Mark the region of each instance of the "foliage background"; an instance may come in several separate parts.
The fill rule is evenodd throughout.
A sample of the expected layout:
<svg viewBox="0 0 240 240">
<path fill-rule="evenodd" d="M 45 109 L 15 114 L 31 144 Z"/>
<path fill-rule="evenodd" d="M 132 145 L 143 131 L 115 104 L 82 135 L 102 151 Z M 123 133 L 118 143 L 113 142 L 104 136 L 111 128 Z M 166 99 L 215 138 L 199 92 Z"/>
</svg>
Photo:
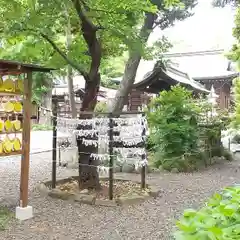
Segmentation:
<svg viewBox="0 0 240 240">
<path fill-rule="evenodd" d="M 195 170 L 202 166 L 206 167 L 214 163 L 213 158 L 216 157 L 223 157 L 228 160 L 232 160 L 232 156 L 223 146 L 221 142 L 221 131 L 225 129 L 229 124 L 229 117 L 227 117 L 227 113 L 221 111 L 211 105 L 206 98 L 195 99 L 192 92 L 178 85 L 172 87 L 170 91 L 162 91 L 157 98 L 152 99 L 147 111 L 149 125 L 150 127 L 150 135 L 148 139 L 147 146 L 148 150 L 154 154 L 153 158 L 156 167 L 162 166 L 165 170 L 191 171 Z"/>
</svg>

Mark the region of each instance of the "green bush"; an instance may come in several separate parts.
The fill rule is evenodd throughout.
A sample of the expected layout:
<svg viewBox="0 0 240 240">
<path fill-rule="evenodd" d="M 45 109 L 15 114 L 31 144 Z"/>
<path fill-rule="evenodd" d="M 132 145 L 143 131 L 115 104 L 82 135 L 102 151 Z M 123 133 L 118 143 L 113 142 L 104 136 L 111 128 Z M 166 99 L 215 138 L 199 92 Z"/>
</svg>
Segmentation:
<svg viewBox="0 0 240 240">
<path fill-rule="evenodd" d="M 148 151 L 152 151 L 153 150 L 155 145 L 152 139 L 151 140 L 151 136 L 147 136 L 146 143 L 146 148 Z"/>
<path fill-rule="evenodd" d="M 185 210 L 183 215 L 181 219 L 177 222 L 177 226 L 178 230 L 174 235 L 175 240 L 240 240 L 240 186 L 236 184 L 236 186 L 225 188 L 220 194 L 216 194 L 212 197 L 210 199 L 205 206 L 198 211 L 191 209 Z"/>
<path fill-rule="evenodd" d="M 162 165 L 163 168 L 169 170 L 176 168 L 181 171 L 188 171 L 188 167 L 193 168 L 192 164 L 195 164 L 195 159 L 193 162 L 191 155 L 198 156 L 198 147 L 199 129 L 197 124 L 197 120 L 200 110 L 194 101 L 191 92 L 180 86 L 173 86 L 170 91 L 162 91 L 159 96 L 153 99 L 152 100 L 149 106 L 147 114 L 150 128 L 150 139 L 151 145 L 155 153 L 155 165 L 158 166 Z"/>
</svg>

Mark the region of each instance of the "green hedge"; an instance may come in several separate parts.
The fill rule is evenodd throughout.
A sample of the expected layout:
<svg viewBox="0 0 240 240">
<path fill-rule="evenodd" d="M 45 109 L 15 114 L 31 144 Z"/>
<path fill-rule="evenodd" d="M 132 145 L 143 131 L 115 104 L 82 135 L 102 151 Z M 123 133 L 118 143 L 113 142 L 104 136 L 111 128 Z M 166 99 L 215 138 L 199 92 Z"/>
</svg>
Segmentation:
<svg viewBox="0 0 240 240">
<path fill-rule="evenodd" d="M 240 185 L 236 185 L 236 186 L 225 188 L 220 194 L 216 194 L 212 197 L 210 199 L 204 207 L 198 211 L 191 209 L 185 210 L 183 215 L 181 219 L 177 222 L 177 226 L 178 230 L 174 235 L 174 240 L 240 240 Z"/>
</svg>

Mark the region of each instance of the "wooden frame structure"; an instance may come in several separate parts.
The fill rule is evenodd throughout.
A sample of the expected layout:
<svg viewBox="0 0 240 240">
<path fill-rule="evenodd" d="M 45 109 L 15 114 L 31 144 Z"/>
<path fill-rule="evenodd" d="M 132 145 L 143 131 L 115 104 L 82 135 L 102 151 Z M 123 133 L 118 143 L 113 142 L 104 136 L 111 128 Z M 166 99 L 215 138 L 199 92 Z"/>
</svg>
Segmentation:
<svg viewBox="0 0 240 240">
<path fill-rule="evenodd" d="M 28 205 L 29 170 L 30 154 L 30 143 L 31 121 L 31 109 L 32 87 L 32 72 L 50 72 L 54 68 L 45 68 L 37 65 L 20 63 L 15 61 L 0 60 L 0 73 L 1 77 L 4 76 L 18 76 L 22 73 L 24 75 L 23 84 L 23 92 L 16 93 L 15 88 L 9 92 L 0 92 L 0 96 L 9 95 L 21 95 L 23 99 L 23 104 L 22 108 L 23 112 L 22 131 L 22 150 L 17 152 L 11 152 L 7 154 L 0 154 L 0 156 L 8 156 L 21 154 L 21 165 L 20 188 L 20 207 L 25 209 Z"/>
<path fill-rule="evenodd" d="M 109 200 L 113 200 L 114 173 L 113 169 L 114 165 L 114 148 L 144 148 L 146 151 L 146 129 L 145 129 L 142 121 L 142 125 L 143 129 L 141 136 L 143 140 L 139 143 L 128 146 L 122 141 L 114 140 L 114 136 L 119 136 L 120 132 L 112 130 L 116 126 L 116 122 L 115 122 L 114 118 L 120 118 L 125 116 L 125 120 L 127 115 L 140 115 L 145 116 L 144 112 L 135 111 L 121 112 L 111 113 L 113 112 L 103 112 L 99 113 L 93 112 L 84 112 L 80 112 L 80 115 L 90 115 L 94 117 L 99 116 L 103 117 L 108 118 L 108 129 L 107 133 L 109 138 L 108 148 L 109 162 L 109 179 L 108 177 L 109 185 Z M 59 99 L 53 98 L 53 106 L 52 110 L 53 116 L 53 140 L 52 163 L 52 189 L 56 188 L 57 176 L 57 164 L 56 166 L 57 158 L 57 124 L 58 108 L 57 104 Z M 147 185 L 146 182 L 146 167 L 144 164 L 141 168 L 141 189 L 145 189 Z M 81 174 L 81 166 L 87 164 L 81 164 L 81 162 L 78 162 L 79 174 L 79 178 Z M 141 156 L 142 160 L 147 159 L 147 153 L 143 153 Z M 96 140 L 95 136 L 93 137 L 89 136 L 91 137 L 87 137 L 88 140 Z M 89 155 L 89 151 L 78 153 L 79 154 L 83 153 L 85 156 Z M 84 129 L 85 125 L 82 125 L 81 128 Z M 90 120 L 82 118 L 85 120 Z M 91 164 L 88 165 L 91 166 Z"/>
</svg>

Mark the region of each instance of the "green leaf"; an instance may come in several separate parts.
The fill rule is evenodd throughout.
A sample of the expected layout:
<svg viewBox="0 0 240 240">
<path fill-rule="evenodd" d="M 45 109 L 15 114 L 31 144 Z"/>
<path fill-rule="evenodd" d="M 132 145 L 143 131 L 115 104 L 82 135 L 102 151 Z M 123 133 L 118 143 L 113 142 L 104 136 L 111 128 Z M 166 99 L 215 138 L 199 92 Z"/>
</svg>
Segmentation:
<svg viewBox="0 0 240 240">
<path fill-rule="evenodd" d="M 196 232 L 196 228 L 190 223 L 186 221 L 182 220 L 182 221 L 177 222 L 177 227 L 181 230 L 187 233 L 194 233 Z"/>
<path fill-rule="evenodd" d="M 197 213 L 196 210 L 192 209 L 186 209 L 184 212 L 184 217 L 194 217 L 196 214 Z"/>
<path fill-rule="evenodd" d="M 199 240 L 236 240 L 240 239 L 240 222 L 239 205 L 240 197 L 239 190 L 239 186 L 232 186 L 224 189 L 220 194 L 216 194 L 211 197 L 208 202 L 216 201 L 217 199 L 218 204 L 214 205 L 208 204 L 203 208 L 197 211 L 193 215 L 191 214 L 192 210 L 190 211 L 190 215 L 186 217 L 184 212 L 183 216 L 177 224 L 178 230 L 175 235 L 176 240 L 182 239 Z M 227 195 L 229 196 L 233 196 L 226 199 L 223 197 Z M 191 231 L 195 227 L 197 231 Z"/>
</svg>

